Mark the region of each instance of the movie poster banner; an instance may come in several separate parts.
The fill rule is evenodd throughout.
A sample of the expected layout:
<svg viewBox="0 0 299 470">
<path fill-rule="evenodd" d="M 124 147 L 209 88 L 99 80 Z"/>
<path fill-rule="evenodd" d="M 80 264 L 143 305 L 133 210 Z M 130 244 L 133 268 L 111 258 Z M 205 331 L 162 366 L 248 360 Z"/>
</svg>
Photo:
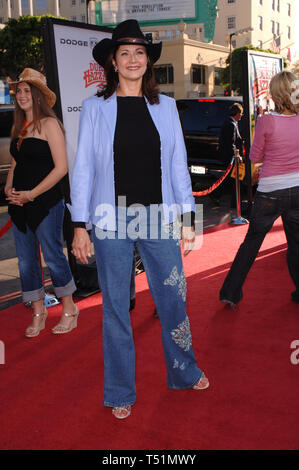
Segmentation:
<svg viewBox="0 0 299 470">
<path fill-rule="evenodd" d="M 270 96 L 269 89 L 271 78 L 283 69 L 283 59 L 280 55 L 250 50 L 244 50 L 242 53 L 243 97 L 244 115 L 242 121 L 242 131 L 245 147 L 245 156 L 244 160 L 245 166 L 245 175 L 244 182 L 247 187 L 247 195 L 249 206 L 252 202 L 253 198 L 253 186 L 256 186 L 259 176 L 259 169 L 260 164 L 251 164 L 249 157 L 250 151 L 254 136 L 256 124 L 260 116 L 273 110 L 274 106 Z"/>
<path fill-rule="evenodd" d="M 92 49 L 99 41 L 106 37 L 111 37 L 110 28 L 101 28 L 96 26 L 79 23 L 54 20 L 48 20 L 51 27 L 51 34 L 46 35 L 45 39 L 52 43 L 49 44 L 52 55 L 52 69 L 46 78 L 52 80 L 55 75 L 54 88 L 55 91 L 59 90 L 57 101 L 60 105 L 61 116 L 66 132 L 66 142 L 69 171 L 69 176 L 71 176 L 77 145 L 79 126 L 80 113 L 83 100 L 96 94 L 99 87 L 103 86 L 105 82 L 104 69 L 92 58 Z M 51 68 L 48 63 L 48 70 Z"/>
<path fill-rule="evenodd" d="M 251 143 L 252 143 L 256 124 L 259 117 L 274 110 L 274 104 L 270 97 L 269 86 L 272 77 L 282 70 L 282 57 L 275 54 L 262 53 L 254 51 L 248 51 L 248 73 L 249 95 L 249 110 L 251 133 Z"/>
</svg>

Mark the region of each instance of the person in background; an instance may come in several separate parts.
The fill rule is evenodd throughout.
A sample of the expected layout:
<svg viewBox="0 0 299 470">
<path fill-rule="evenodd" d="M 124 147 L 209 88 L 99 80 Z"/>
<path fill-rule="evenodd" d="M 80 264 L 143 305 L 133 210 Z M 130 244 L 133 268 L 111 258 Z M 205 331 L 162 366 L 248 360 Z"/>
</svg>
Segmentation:
<svg viewBox="0 0 299 470">
<path fill-rule="evenodd" d="M 193 351 L 189 320 L 186 313 L 186 285 L 179 243 L 173 232 L 175 218 L 171 215 L 155 223 L 149 218 L 153 211 L 162 207 L 176 205 L 176 215 L 182 215 L 188 207 L 188 217 L 186 212 L 182 229 L 182 238 L 185 255 L 189 253 L 194 243 L 195 235 L 191 212 L 194 217 L 194 202 L 186 159 L 186 151 L 175 100 L 159 94 L 153 75 L 153 63 L 159 59 L 161 52 L 161 44 L 151 44 L 143 34 L 136 20 L 126 20 L 113 29 L 112 39 L 102 39 L 93 50 L 93 57 L 105 69 L 107 85 L 99 94 L 84 101 L 81 114 L 78 147 L 72 175 L 71 188 L 71 213 L 74 227 L 73 253 L 83 263 L 87 263 L 90 255 L 90 240 L 84 225 L 91 220 L 93 224 L 93 240 L 103 298 L 103 347 L 105 378 L 104 383 L 104 405 L 112 408 L 112 414 L 119 419 L 127 418 L 136 399 L 135 372 L 135 350 L 129 314 L 130 288 L 134 249 L 136 245 L 146 271 L 150 290 L 158 310 L 162 328 L 162 339 L 165 357 L 168 388 L 202 390 L 209 386 L 209 381 L 198 367 Z M 132 225 L 141 206 L 144 214 L 138 218 L 138 225 Z M 156 236 L 150 237 L 151 230 L 156 230 Z"/>
<path fill-rule="evenodd" d="M 222 126 L 220 135 L 219 140 L 219 159 L 223 161 L 227 166 L 231 160 L 234 155 L 234 148 L 239 149 L 241 157 L 242 155 L 242 147 L 243 143 L 242 138 L 240 134 L 238 125 L 243 115 L 243 108 L 241 104 L 236 101 L 229 109 L 229 116 L 224 122 Z"/>
<path fill-rule="evenodd" d="M 68 170 L 63 126 L 57 118 L 52 108 L 56 100 L 55 94 L 47 87 L 44 75 L 32 68 L 25 68 L 19 77 L 18 81 L 9 83 L 16 95 L 14 120 L 10 150 L 12 157 L 12 163 L 7 178 L 5 189 L 8 202 L 8 212 L 11 217 L 22 287 L 23 301 L 32 303 L 33 313 L 32 323 L 26 330 L 25 335 L 30 338 L 38 336 L 41 330 L 45 328 L 47 313 L 43 300 L 45 296 L 40 259 L 40 245 L 46 263 L 49 268 L 56 296 L 62 300 L 63 308 L 60 322 L 51 330 L 55 334 L 69 333 L 77 324 L 78 310 L 71 297 L 76 288 L 68 262 L 63 252 L 62 235 L 62 228 L 64 213 L 64 197 L 60 183 Z"/>
<path fill-rule="evenodd" d="M 258 185 L 254 200 L 248 231 L 244 241 L 241 245 L 220 291 L 220 300 L 233 306 L 237 304 L 243 297 L 242 286 L 264 239 L 276 219 L 281 215 L 288 245 L 287 254 L 288 268 L 296 289 L 291 293 L 292 301 L 299 302 L 299 131 L 299 117 L 296 106 L 292 101 L 292 94 L 297 77 L 290 72 L 284 71 L 275 75 L 270 81 L 270 93 L 275 104 L 275 112 L 261 116 L 257 123 L 253 144 L 250 151 L 250 158 L 253 163 L 262 163 Z"/>
<path fill-rule="evenodd" d="M 221 128 L 219 139 L 219 158 L 227 168 L 234 155 L 234 149 L 239 149 L 241 157 L 242 155 L 242 150 L 243 142 L 239 130 L 238 124 L 242 118 L 243 114 L 243 108 L 241 104 L 236 102 L 229 107 L 229 115 L 225 120 Z M 212 192 L 210 196 L 216 206 L 220 206 L 220 198 L 224 191 L 229 191 L 231 195 L 231 208 L 236 207 L 235 182 L 229 175 L 221 185 Z"/>
</svg>

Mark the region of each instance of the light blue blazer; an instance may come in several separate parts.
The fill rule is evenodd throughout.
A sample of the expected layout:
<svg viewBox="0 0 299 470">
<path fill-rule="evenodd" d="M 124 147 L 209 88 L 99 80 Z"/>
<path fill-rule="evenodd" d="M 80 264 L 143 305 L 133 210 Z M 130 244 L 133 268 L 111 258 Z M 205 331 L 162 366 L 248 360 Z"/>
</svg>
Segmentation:
<svg viewBox="0 0 299 470">
<path fill-rule="evenodd" d="M 73 168 L 71 182 L 71 203 L 69 207 L 73 221 L 89 222 L 103 229 L 116 230 L 115 215 L 114 157 L 113 152 L 113 145 L 117 115 L 117 98 L 115 92 L 111 97 L 106 100 L 102 97 L 92 97 L 83 101 L 80 121 L 77 152 Z M 168 208 L 173 205 L 177 205 L 174 212 L 166 210 L 164 216 L 165 223 L 172 222 L 175 218 L 173 213 L 180 214 L 191 211 L 195 211 L 191 182 L 187 164 L 186 150 L 180 122 L 176 106 L 175 100 L 164 95 L 159 95 L 160 103 L 152 105 L 146 100 L 150 114 L 160 136 L 161 152 L 162 196 L 163 202 Z M 132 146 L 134 146 L 134 135 L 130 135 Z"/>
</svg>

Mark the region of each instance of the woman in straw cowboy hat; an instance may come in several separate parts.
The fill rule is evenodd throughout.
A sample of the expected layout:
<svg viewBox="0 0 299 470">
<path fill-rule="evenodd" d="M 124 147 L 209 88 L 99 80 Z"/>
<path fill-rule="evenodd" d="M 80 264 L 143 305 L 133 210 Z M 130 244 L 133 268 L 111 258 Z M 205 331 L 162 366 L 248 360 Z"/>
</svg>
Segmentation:
<svg viewBox="0 0 299 470">
<path fill-rule="evenodd" d="M 52 109 L 57 97 L 47 86 L 44 75 L 30 68 L 25 68 L 16 82 L 9 82 L 16 96 L 14 120 L 10 150 L 12 157 L 12 164 L 7 179 L 5 191 L 9 204 L 8 211 L 11 216 L 22 286 L 23 300 L 32 302 L 33 310 L 32 322 L 24 334 L 28 337 L 36 337 L 45 326 L 47 313 L 43 300 L 45 296 L 40 263 L 39 248 L 40 243 L 45 261 L 49 268 L 55 293 L 62 300 L 63 308 L 61 320 L 52 331 L 56 334 L 62 334 L 70 331 L 76 326 L 78 310 L 72 299 L 72 294 L 76 289 L 69 265 L 63 253 L 62 238 L 62 227 L 64 211 L 63 191 L 60 182 L 67 172 L 67 162 L 63 127 Z"/>
<path fill-rule="evenodd" d="M 103 296 L 103 346 L 105 375 L 104 394 L 104 405 L 111 408 L 115 417 L 121 419 L 130 415 L 132 405 L 136 402 L 134 344 L 129 315 L 129 291 L 135 244 L 145 267 L 151 292 L 156 304 L 162 327 L 162 337 L 167 373 L 167 387 L 174 389 L 206 389 L 209 383 L 203 372 L 198 368 L 193 351 L 189 320 L 186 314 L 186 285 L 179 243 L 174 230 L 176 217 L 188 212 L 190 217 L 185 217 L 182 235 L 185 255 L 191 250 L 194 242 L 194 228 L 190 220 L 195 208 L 186 160 L 186 152 L 175 100 L 159 94 L 153 75 L 153 63 L 159 59 L 161 52 L 161 43 L 153 44 L 147 41 L 136 20 L 126 20 L 113 29 L 112 39 L 102 39 L 93 50 L 93 57 L 105 69 L 107 84 L 99 94 L 84 101 L 81 114 L 78 146 L 71 183 L 72 219 L 75 225 L 73 253 L 85 264 L 90 253 L 90 241 L 84 224 L 92 220 L 93 228 L 93 239 L 101 288 Z M 163 223 L 156 215 L 162 215 Z"/>
</svg>

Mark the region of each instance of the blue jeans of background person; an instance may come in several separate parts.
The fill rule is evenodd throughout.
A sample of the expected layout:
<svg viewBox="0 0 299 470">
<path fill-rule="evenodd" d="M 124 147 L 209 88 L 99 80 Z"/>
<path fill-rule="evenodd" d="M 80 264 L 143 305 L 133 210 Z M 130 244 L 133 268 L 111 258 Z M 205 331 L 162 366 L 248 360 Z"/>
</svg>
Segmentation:
<svg viewBox="0 0 299 470">
<path fill-rule="evenodd" d="M 150 290 L 158 311 L 162 329 L 162 341 L 166 366 L 168 387 L 174 389 L 182 389 L 191 388 L 201 377 L 202 371 L 198 368 L 192 347 L 192 342 L 189 322 L 186 312 L 186 285 L 182 262 L 180 247 L 178 241 L 172 238 L 162 240 L 160 228 L 158 239 L 147 239 L 139 237 L 134 240 L 117 232 L 105 232 L 97 227 L 93 227 L 93 239 L 98 270 L 99 282 L 102 288 L 103 302 L 103 345 L 104 367 L 104 405 L 112 407 L 133 405 L 136 400 L 135 373 L 135 351 L 129 313 L 130 293 L 130 286 L 135 242 L 146 272 Z M 126 216 L 126 226 L 131 222 L 133 216 Z M 108 234 L 115 234 L 116 239 L 110 239 Z"/>
<path fill-rule="evenodd" d="M 59 298 L 72 294 L 76 288 L 68 262 L 63 252 L 62 231 L 64 212 L 64 202 L 63 199 L 50 209 L 49 213 L 38 226 L 34 234 L 27 225 L 26 229 L 26 233 L 21 232 L 13 223 L 13 230 L 20 274 L 22 288 L 23 302 L 36 301 L 45 298 L 45 293 L 42 278 L 42 269 L 41 267 L 39 245 L 40 244 L 44 259 L 49 269 L 55 294 Z"/>
<path fill-rule="evenodd" d="M 260 247 L 266 235 L 270 230 L 275 220 L 281 215 L 288 245 L 287 254 L 287 262 L 289 271 L 295 285 L 296 291 L 299 296 L 299 186 L 265 193 L 257 191 L 255 197 L 251 215 L 249 228 L 245 238 L 239 249 L 227 276 L 220 291 L 220 299 L 224 299 L 229 300 L 235 303 L 239 302 L 243 296 L 242 287 L 248 273 L 258 253 Z"/>
</svg>

